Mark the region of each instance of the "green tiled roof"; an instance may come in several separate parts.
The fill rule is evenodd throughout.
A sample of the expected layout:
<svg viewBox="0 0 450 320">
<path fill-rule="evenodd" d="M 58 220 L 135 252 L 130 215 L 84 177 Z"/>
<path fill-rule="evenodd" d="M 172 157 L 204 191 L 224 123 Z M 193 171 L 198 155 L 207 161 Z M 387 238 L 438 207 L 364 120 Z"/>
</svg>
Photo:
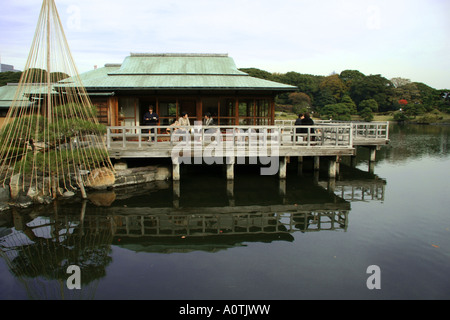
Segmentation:
<svg viewBox="0 0 450 320">
<path fill-rule="evenodd" d="M 120 65 L 105 65 L 105 67 L 90 71 L 80 75 L 83 86 L 90 92 L 95 91 L 129 89 L 143 90 L 147 89 L 158 90 L 174 90 L 179 89 L 188 90 L 192 89 L 225 90 L 259 90 L 282 91 L 295 91 L 296 87 L 252 77 L 236 68 L 234 61 L 225 54 L 132 54 Z M 70 82 L 69 78 L 62 82 Z"/>
<path fill-rule="evenodd" d="M 246 75 L 237 69 L 233 60 L 226 55 L 220 54 L 157 54 L 133 54 L 132 52 L 131 56 L 127 57 L 119 69 L 108 74 L 112 76 L 115 75 L 173 75 L 177 74 L 184 75 Z"/>
<path fill-rule="evenodd" d="M 10 108 L 14 100 L 18 90 L 20 86 L 16 83 L 8 84 L 4 86 L 0 87 L 0 108 Z M 24 86 L 21 90 L 23 96 L 17 98 L 16 106 L 18 105 L 22 106 L 26 106 L 30 104 L 29 98 L 23 95 L 32 92 L 42 85 L 37 84 L 31 85 Z"/>
</svg>

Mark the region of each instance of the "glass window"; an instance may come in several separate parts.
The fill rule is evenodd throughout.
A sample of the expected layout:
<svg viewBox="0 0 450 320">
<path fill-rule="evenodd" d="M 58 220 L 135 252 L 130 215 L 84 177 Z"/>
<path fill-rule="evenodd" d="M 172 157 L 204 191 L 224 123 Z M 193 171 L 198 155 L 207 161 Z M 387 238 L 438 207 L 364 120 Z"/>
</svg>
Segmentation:
<svg viewBox="0 0 450 320">
<path fill-rule="evenodd" d="M 177 115 L 176 105 L 176 101 L 160 101 L 159 104 L 159 116 L 162 117 L 168 117 L 175 118 Z"/>
<path fill-rule="evenodd" d="M 239 116 L 242 117 L 251 117 L 254 115 L 253 100 L 249 100 L 251 99 L 247 100 L 240 100 L 239 103 Z"/>
<path fill-rule="evenodd" d="M 220 102 L 220 117 L 234 117 L 235 115 L 235 100 L 233 99 L 221 99 Z"/>
<path fill-rule="evenodd" d="M 268 117 L 269 115 L 269 101 L 264 99 L 261 99 L 256 101 L 256 116 L 259 117 Z"/>
<path fill-rule="evenodd" d="M 219 99 L 217 98 L 204 98 L 202 101 L 202 110 L 203 114 L 202 116 L 207 113 L 210 113 L 214 119 L 218 119 L 217 118 L 219 114 Z"/>
</svg>

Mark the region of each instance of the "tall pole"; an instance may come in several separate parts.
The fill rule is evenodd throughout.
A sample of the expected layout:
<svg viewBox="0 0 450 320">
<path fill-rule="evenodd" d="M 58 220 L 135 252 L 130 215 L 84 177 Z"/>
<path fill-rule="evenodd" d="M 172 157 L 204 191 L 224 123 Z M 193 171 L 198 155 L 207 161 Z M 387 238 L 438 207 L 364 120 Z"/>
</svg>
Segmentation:
<svg viewBox="0 0 450 320">
<path fill-rule="evenodd" d="M 50 34 L 51 36 L 50 22 L 50 18 L 51 14 L 50 9 L 50 5 L 49 0 L 43 0 L 46 2 L 47 6 L 47 92 L 47 113 L 48 123 L 49 125 L 52 121 L 52 111 L 51 90 L 52 92 L 51 78 L 50 73 L 51 75 L 51 66 L 50 68 L 51 61 L 51 57 L 50 53 L 51 49 Z"/>
</svg>

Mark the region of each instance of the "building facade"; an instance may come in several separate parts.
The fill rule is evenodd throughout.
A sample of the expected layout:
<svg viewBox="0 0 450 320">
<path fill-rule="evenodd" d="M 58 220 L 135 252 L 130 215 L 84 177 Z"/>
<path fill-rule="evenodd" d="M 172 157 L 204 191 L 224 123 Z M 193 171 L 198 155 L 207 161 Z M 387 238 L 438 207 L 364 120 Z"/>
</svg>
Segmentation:
<svg viewBox="0 0 450 320">
<path fill-rule="evenodd" d="M 151 105 L 160 117 L 159 125 L 169 125 L 184 112 L 188 113 L 191 122 L 200 121 L 206 112 L 212 115 L 216 124 L 223 125 L 272 125 L 274 121 L 275 99 L 277 94 L 296 91 L 296 87 L 252 77 L 236 68 L 234 61 L 225 54 L 132 54 L 121 64 L 108 64 L 103 67 L 81 74 L 80 78 L 91 100 L 98 110 L 99 122 L 109 126 L 117 126 L 121 125 L 136 126 L 141 125 L 144 114 Z M 71 82 L 68 78 L 62 82 Z"/>
</svg>

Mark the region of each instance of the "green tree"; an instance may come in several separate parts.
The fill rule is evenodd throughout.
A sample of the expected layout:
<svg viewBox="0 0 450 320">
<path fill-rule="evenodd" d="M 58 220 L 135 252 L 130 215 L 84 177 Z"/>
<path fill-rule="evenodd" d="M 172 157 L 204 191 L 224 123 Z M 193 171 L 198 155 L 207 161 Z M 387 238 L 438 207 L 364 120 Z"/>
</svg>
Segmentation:
<svg viewBox="0 0 450 320">
<path fill-rule="evenodd" d="M 342 103 L 347 104 L 348 107 L 352 115 L 357 113 L 357 107 L 353 100 L 351 98 L 348 94 L 346 94 L 342 97 L 341 102 Z"/>
<path fill-rule="evenodd" d="M 336 99 L 335 99 L 330 90 L 326 89 L 322 90 L 320 90 L 313 101 L 313 106 L 314 106 L 316 110 L 320 111 L 324 106 L 337 103 Z"/>
<path fill-rule="evenodd" d="M 320 115 L 322 119 L 330 119 L 344 121 L 350 121 L 351 119 L 351 110 L 348 104 L 344 103 L 337 103 L 335 104 L 330 104 L 323 107 L 320 111 Z"/>
<path fill-rule="evenodd" d="M 438 103 L 438 109 L 443 112 L 448 113 L 450 113 L 450 90 L 441 90 L 440 93 L 440 97 L 441 97 Z"/>
<path fill-rule="evenodd" d="M 369 122 L 373 120 L 374 116 L 370 107 L 365 107 L 364 109 L 359 112 L 359 114 L 364 120 L 365 121 Z"/>
<path fill-rule="evenodd" d="M 368 108 L 373 112 L 377 112 L 378 110 L 378 104 L 376 100 L 374 99 L 372 99 L 362 100 L 358 107 L 358 110 L 361 111 L 367 108 Z"/>
<path fill-rule="evenodd" d="M 350 88 L 352 84 L 354 81 L 358 81 L 364 79 L 365 75 L 359 71 L 357 70 L 343 70 L 339 76 L 342 81 Z"/>
<path fill-rule="evenodd" d="M 337 74 L 334 74 L 324 78 L 321 82 L 319 86 L 320 89 L 322 90 L 326 89 L 330 91 L 334 98 L 338 101 L 339 101 L 347 90 L 345 83 L 341 80 Z"/>
<path fill-rule="evenodd" d="M 379 111 L 385 111 L 392 110 L 394 106 L 393 103 L 393 84 L 388 80 L 380 75 L 371 75 L 363 78 L 359 80 L 353 82 L 350 91 L 350 95 L 355 103 L 359 105 L 360 102 L 364 100 L 373 99 L 377 101 L 379 107 Z"/>
<path fill-rule="evenodd" d="M 248 74 L 252 77 L 268 80 L 273 80 L 274 77 L 273 74 L 267 71 L 255 68 L 240 68 L 239 70 Z"/>
<path fill-rule="evenodd" d="M 4 72 L 0 73 L 0 86 L 3 86 L 8 84 L 9 83 L 18 83 L 22 74 L 22 72 L 14 72 L 8 71 L 10 72 Z"/>
</svg>

